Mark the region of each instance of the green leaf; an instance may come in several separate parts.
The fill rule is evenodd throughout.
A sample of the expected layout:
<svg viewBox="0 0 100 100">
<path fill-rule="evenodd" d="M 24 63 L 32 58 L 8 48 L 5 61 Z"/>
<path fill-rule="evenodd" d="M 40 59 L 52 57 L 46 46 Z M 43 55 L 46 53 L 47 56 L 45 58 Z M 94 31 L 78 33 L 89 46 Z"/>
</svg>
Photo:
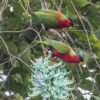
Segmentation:
<svg viewBox="0 0 100 100">
<path fill-rule="evenodd" d="M 92 89 L 93 82 L 89 80 L 83 79 L 80 84 L 79 87 L 83 88 L 82 89 L 91 91 Z"/>
<path fill-rule="evenodd" d="M 17 83 L 22 83 L 23 85 L 23 81 L 21 75 L 16 73 L 15 75 L 12 75 L 12 79 L 13 77 L 14 79 Z"/>
<path fill-rule="evenodd" d="M 100 96 L 98 96 L 92 95 L 92 98 L 93 96 L 95 100 L 100 100 Z"/>
<path fill-rule="evenodd" d="M 21 59 L 25 61 L 25 62 L 29 62 L 30 61 L 31 53 L 31 49 L 27 46 L 29 46 L 29 44 L 23 41 L 23 42 L 20 43 L 18 47 L 20 49 L 18 49 L 20 54 L 19 55 L 21 54 Z"/>
<path fill-rule="evenodd" d="M 73 13 L 75 12 L 70 2 L 71 1 L 66 0 L 62 1 L 65 2 L 63 3 L 67 5 L 66 6 L 63 10 L 62 8 L 62 11 L 67 17 L 75 18 L 76 15 Z"/>
<path fill-rule="evenodd" d="M 31 19 L 30 14 L 26 12 L 25 11 L 23 8 L 24 7 L 27 11 L 30 11 L 30 8 L 33 10 L 33 12 L 37 11 L 41 9 L 41 4 L 43 3 L 44 4 L 43 6 L 47 5 L 49 9 L 52 9 L 52 10 L 61 10 L 62 13 L 74 20 L 74 28 L 68 32 L 71 38 L 72 38 L 75 44 L 75 48 L 74 45 L 71 45 L 73 43 L 69 39 L 68 37 L 66 37 L 67 39 L 64 38 L 66 42 L 68 42 L 75 51 L 78 53 L 82 54 L 83 57 L 83 56 L 87 65 L 89 66 L 89 69 L 87 70 L 87 67 L 85 68 L 82 67 L 80 71 L 80 67 L 78 67 L 78 64 L 64 64 L 65 65 L 65 67 L 68 70 L 72 71 L 73 77 L 75 78 L 76 81 L 75 86 L 79 87 L 80 84 L 82 88 L 91 90 L 94 96 L 96 96 L 99 97 L 99 94 L 98 91 L 95 90 L 96 88 L 95 87 L 94 88 L 92 87 L 93 85 L 91 85 L 92 84 L 92 82 L 84 81 L 86 77 L 86 78 L 90 76 L 89 71 L 95 70 L 95 72 L 90 72 L 92 74 L 93 77 L 96 75 L 95 82 L 94 85 L 96 85 L 99 91 L 100 90 L 100 74 L 98 74 L 99 73 L 99 68 L 97 66 L 94 59 L 92 59 L 93 57 L 89 49 L 89 46 L 88 46 L 88 39 L 86 38 L 86 35 L 82 25 L 71 3 L 70 0 L 41 0 L 45 2 L 40 3 L 40 0 L 9 0 L 8 7 L 3 11 L 2 16 L 2 21 L 0 22 L 0 35 L 4 38 L 5 41 L 11 54 L 12 54 L 18 57 L 24 50 L 26 50 L 23 55 L 20 57 L 24 62 L 27 63 L 28 65 L 31 65 L 28 63 L 27 62 L 30 62 L 30 58 L 35 61 L 36 58 L 43 56 L 43 52 L 42 53 L 41 44 L 48 48 L 51 45 L 46 41 L 48 43 L 42 42 L 38 45 L 39 42 L 35 42 L 37 45 L 30 49 L 30 47 L 26 50 L 26 48 L 29 46 L 28 42 L 29 43 L 28 40 L 32 39 L 31 40 L 37 41 L 39 37 L 37 38 L 37 34 L 33 31 L 30 28 L 29 30 L 26 30 L 29 27 L 33 28 L 33 30 L 36 29 L 37 31 L 40 32 L 41 37 L 43 39 L 44 36 L 50 37 L 51 39 L 55 39 L 58 40 L 60 42 L 61 38 L 57 35 L 52 32 L 49 36 L 47 36 L 47 32 L 45 31 L 45 34 L 43 30 L 42 32 L 39 29 L 39 28 L 32 25 L 32 23 L 30 23 L 30 19 Z M 94 55 L 96 55 L 97 57 L 96 59 L 98 63 L 100 63 L 100 0 L 72 0 L 81 18 L 82 18 L 85 27 L 88 32 L 90 42 Z M 16 94 L 16 93 L 19 93 L 19 95 L 23 96 L 23 99 L 25 99 L 26 98 L 29 91 L 28 85 L 31 85 L 31 84 L 29 80 L 30 78 L 30 70 L 22 63 L 19 61 L 16 63 L 17 59 L 14 60 L 12 60 L 12 63 L 16 66 L 13 69 L 7 79 L 6 82 L 1 90 L 0 93 L 4 92 L 5 93 L 5 91 L 13 91 Z M 3 71 L 4 74 L 7 74 L 10 71 L 11 68 L 11 64 L 8 61 L 9 61 L 9 56 L 8 57 L 7 48 L 5 47 L 4 43 L 0 40 L 0 70 Z M 73 94 L 77 100 L 84 100 L 83 95 L 76 90 L 74 91 Z M 61 45 L 57 45 L 57 47 L 55 46 L 55 48 L 61 49 Z M 24 34 L 27 34 L 27 36 L 28 40 L 25 39 Z M 6 99 L 6 98 L 2 98 L 4 96 L 1 93 L 0 96 L 2 99 Z M 37 99 L 35 97 L 34 100 L 43 100 L 37 97 Z M 19 1 L 22 1 L 23 7 L 20 5 Z M 90 2 L 95 1 L 96 3 L 94 3 L 89 5 Z M 61 30 L 56 30 L 57 32 L 62 33 L 62 31 Z M 95 100 L 95 98 L 92 96 L 91 100 L 92 100 L 93 97 L 93 100 Z M 18 96 L 16 98 L 18 98 L 17 100 L 20 100 L 20 98 L 18 98 Z M 0 4 L 1 5 L 0 8 L 4 6 Z M 13 9 L 11 13 L 11 8 Z M 1 0 L 0 2 L 5 0 Z M 25 41 L 27 41 L 28 43 L 26 43 Z M 81 48 L 77 50 L 77 48 Z M 60 62 L 61 60 L 57 61 Z M 29 34 L 32 33 L 32 35 Z M 0 83 L 0 86 L 2 82 Z M 23 84 L 20 84 L 20 82 Z M 30 99 L 30 100 L 33 100 L 33 99 Z M 2 64 L 4 62 L 4 64 Z M 9 99 L 9 97 L 7 99 Z M 93 34 L 90 34 L 93 33 Z M 32 45 L 33 46 L 34 44 Z M 13 57 L 12 58 L 13 59 Z M 82 72 L 81 71 L 82 70 Z"/>
<path fill-rule="evenodd" d="M 85 13 L 86 19 L 88 19 L 88 20 L 92 27 L 95 32 L 94 34 L 97 33 L 100 28 L 100 15 L 99 10 L 100 12 L 100 5 L 99 7 L 100 3 L 98 4 L 94 5 L 96 4 L 90 6 L 86 8 L 84 8 L 84 12 L 82 13 Z"/>
<path fill-rule="evenodd" d="M 100 40 L 100 31 L 98 31 L 94 33 L 99 40 Z"/>
<path fill-rule="evenodd" d="M 42 97 L 40 96 L 36 96 L 38 97 L 31 97 L 30 100 L 42 100 Z"/>
<path fill-rule="evenodd" d="M 100 48 L 100 41 L 98 41 L 95 43 L 95 47 Z"/>
<path fill-rule="evenodd" d="M 94 44 L 94 47 L 100 48 L 100 42 L 96 36 L 95 34 L 90 34 L 92 35 L 89 35 L 90 42 L 91 40 Z"/>
<path fill-rule="evenodd" d="M 4 51 L 4 52 L 8 54 L 8 53 L 7 49 L 9 50 L 9 52 L 13 55 L 17 55 L 18 53 L 18 49 L 16 45 L 14 45 L 16 44 L 10 41 L 5 41 L 6 43 L 6 45 L 5 47 L 5 45 L 2 41 L 1 43 L 1 47 Z M 7 46 L 7 48 L 6 48 L 6 46 Z"/>
<path fill-rule="evenodd" d="M 8 42 L 6 42 L 9 50 L 11 54 L 16 55 L 18 54 L 18 49 L 15 43 L 14 43 L 10 41 Z M 5 47 L 5 49 L 6 49 L 6 48 Z"/>
<path fill-rule="evenodd" d="M 100 91 L 100 73 L 97 73 L 95 77 L 96 83 L 97 86 Z"/>
<path fill-rule="evenodd" d="M 28 4 L 30 1 L 31 0 L 23 0 L 25 4 Z"/>
<path fill-rule="evenodd" d="M 80 7 L 83 7 L 90 3 L 89 0 L 74 0 L 72 1 Z"/>
<path fill-rule="evenodd" d="M 69 64 L 65 62 L 62 63 L 65 65 L 65 69 L 70 70 L 72 70 L 76 68 L 72 65 L 74 64 Z"/>
<path fill-rule="evenodd" d="M 0 64 L 0 70 L 3 70 L 4 66 L 4 64 Z"/>
<path fill-rule="evenodd" d="M 22 14 L 25 19 L 28 19 L 32 17 L 28 12 L 23 12 Z"/>
<path fill-rule="evenodd" d="M 5 47 L 5 45 L 1 40 L 0 42 L 0 46 L 4 51 L 4 52 L 8 53 L 7 50 L 8 49 L 11 54 L 16 55 L 18 54 L 18 49 L 15 43 L 10 41 L 5 41 L 6 45 Z M 7 45 L 7 49 L 6 47 Z"/>
<path fill-rule="evenodd" d="M 95 43 L 98 39 L 97 38 L 95 35 L 96 34 L 91 34 L 90 36 L 89 34 L 89 39 L 93 42 Z"/>
<path fill-rule="evenodd" d="M 81 92 L 78 90 L 77 91 L 75 95 L 76 98 L 77 96 L 77 99 L 75 100 L 84 100 L 84 99 Z M 73 100 L 72 98 L 71 100 Z M 69 100 L 70 100 L 70 99 L 69 98 Z"/>
<path fill-rule="evenodd" d="M 18 93 L 14 95 L 14 99 L 12 100 L 24 100 L 22 96 Z"/>
</svg>

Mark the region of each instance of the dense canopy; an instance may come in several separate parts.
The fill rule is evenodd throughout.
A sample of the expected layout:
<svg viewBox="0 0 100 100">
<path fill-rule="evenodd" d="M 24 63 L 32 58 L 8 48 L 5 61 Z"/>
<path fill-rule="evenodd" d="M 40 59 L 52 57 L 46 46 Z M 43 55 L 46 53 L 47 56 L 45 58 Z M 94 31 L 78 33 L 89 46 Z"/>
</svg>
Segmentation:
<svg viewBox="0 0 100 100">
<path fill-rule="evenodd" d="M 58 62 L 54 62 L 50 61 L 56 66 L 62 61 L 62 66 L 64 65 L 66 69 L 66 71 L 70 71 L 70 74 L 68 74 L 69 79 L 74 79 L 72 94 L 74 94 L 68 99 L 71 100 L 100 100 L 100 0 L 0 0 L 0 100 L 28 100 L 29 97 L 29 93 L 31 93 L 30 88 L 28 88 L 32 86 L 32 82 L 30 81 L 32 77 L 30 76 L 34 73 L 31 66 L 32 65 L 32 61 L 36 61 L 36 59 L 41 57 L 45 57 L 45 52 L 43 52 L 43 48 L 48 48 L 48 46 L 44 44 L 46 43 L 40 44 L 35 41 L 39 41 L 44 40 L 44 36 L 55 40 L 61 41 L 67 44 L 68 43 L 75 52 L 82 55 L 84 58 L 86 64 L 87 65 L 82 67 L 77 64 L 70 64 L 66 63 L 61 60 L 58 60 Z M 70 29 L 65 28 L 60 30 L 52 29 L 49 32 L 41 27 L 39 28 L 34 25 L 32 21 L 32 16 L 29 14 L 31 13 L 43 9 L 47 9 L 61 11 L 67 17 L 72 19 L 74 24 L 72 28 Z M 41 96 L 36 96 L 38 97 L 31 97 L 29 100 L 42 100 Z M 45 99 L 48 100 L 50 99 Z"/>
</svg>

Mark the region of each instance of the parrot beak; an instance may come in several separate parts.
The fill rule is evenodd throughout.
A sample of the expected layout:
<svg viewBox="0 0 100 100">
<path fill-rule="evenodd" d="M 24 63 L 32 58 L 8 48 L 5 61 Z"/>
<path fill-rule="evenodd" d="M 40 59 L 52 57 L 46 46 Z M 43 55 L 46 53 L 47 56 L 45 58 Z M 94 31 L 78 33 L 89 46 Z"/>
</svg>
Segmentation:
<svg viewBox="0 0 100 100">
<path fill-rule="evenodd" d="M 83 64 L 84 66 L 84 61 L 83 63 L 82 61 L 78 64 L 82 66 Z"/>
<path fill-rule="evenodd" d="M 72 26 L 71 26 L 67 29 L 71 30 L 72 28 Z"/>
<path fill-rule="evenodd" d="M 85 68 L 86 67 L 88 66 L 83 62 L 80 62 L 79 65 Z"/>
<path fill-rule="evenodd" d="M 67 28 L 69 32 L 72 28 L 72 26 L 71 26 Z"/>
</svg>

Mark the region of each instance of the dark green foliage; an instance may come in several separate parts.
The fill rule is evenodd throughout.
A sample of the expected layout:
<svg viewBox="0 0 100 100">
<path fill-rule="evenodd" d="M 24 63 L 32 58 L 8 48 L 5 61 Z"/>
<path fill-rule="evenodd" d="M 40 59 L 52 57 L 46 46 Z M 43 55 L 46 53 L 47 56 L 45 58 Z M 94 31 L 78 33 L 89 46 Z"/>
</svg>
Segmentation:
<svg viewBox="0 0 100 100">
<path fill-rule="evenodd" d="M 68 77 L 74 77 L 75 81 L 75 88 L 76 88 L 73 92 L 74 97 L 75 95 L 75 100 L 84 100 L 84 99 L 81 93 L 77 88 L 79 87 L 83 89 L 87 90 L 93 93 L 93 95 L 90 100 L 99 100 L 100 96 L 100 0 L 9 0 L 9 1 L 6 7 L 7 0 L 1 0 L 0 3 L 0 81 L 0 94 L 0 100 L 22 100 L 29 96 L 28 95 L 29 91 L 30 91 L 28 86 L 32 83 L 29 81 L 31 77 L 32 70 L 31 69 L 31 64 L 30 60 L 34 60 L 41 56 L 45 56 L 43 52 L 42 47 L 47 47 L 49 46 L 42 45 L 35 42 L 36 41 L 44 40 L 44 36 L 49 37 L 47 38 L 55 39 L 59 41 L 68 42 L 75 51 L 76 52 L 82 54 L 88 67 L 84 68 L 80 66 L 72 64 L 65 64 L 65 68 L 72 71 L 71 75 Z M 72 30 L 66 31 L 66 29 L 62 31 L 63 30 L 57 30 L 58 34 L 55 33 L 55 31 L 49 33 L 45 31 L 38 29 L 35 25 L 34 27 L 32 23 L 32 19 L 30 16 L 28 12 L 34 11 L 33 12 L 39 11 L 42 8 L 46 8 L 56 10 L 61 10 L 66 16 L 72 18 L 74 21 L 74 26 Z M 14 92 L 14 94 L 10 96 L 5 95 L 5 91 Z M 88 77 L 92 77 L 95 82 L 88 80 L 85 79 Z M 3 75 L 7 76 L 7 80 L 4 81 L 2 75 Z M 30 100 L 40 100 L 40 96 L 36 98 Z M 65 33 L 65 35 L 63 39 L 62 34 Z M 91 53 L 91 48 L 92 50 L 93 53 Z M 78 13 L 79 15 L 76 14 Z M 90 47 L 89 45 L 90 42 Z"/>
</svg>

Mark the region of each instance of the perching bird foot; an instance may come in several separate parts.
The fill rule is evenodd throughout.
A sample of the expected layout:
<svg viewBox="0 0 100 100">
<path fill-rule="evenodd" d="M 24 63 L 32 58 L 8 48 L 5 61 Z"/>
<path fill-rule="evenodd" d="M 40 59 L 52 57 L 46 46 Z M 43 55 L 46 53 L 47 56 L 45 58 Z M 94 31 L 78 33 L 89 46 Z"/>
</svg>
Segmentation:
<svg viewBox="0 0 100 100">
<path fill-rule="evenodd" d="M 47 55 L 49 52 L 50 51 L 46 48 L 43 48 L 43 50 Z M 54 62 L 58 62 L 57 61 L 55 57 L 51 57 L 50 60 Z"/>
</svg>

